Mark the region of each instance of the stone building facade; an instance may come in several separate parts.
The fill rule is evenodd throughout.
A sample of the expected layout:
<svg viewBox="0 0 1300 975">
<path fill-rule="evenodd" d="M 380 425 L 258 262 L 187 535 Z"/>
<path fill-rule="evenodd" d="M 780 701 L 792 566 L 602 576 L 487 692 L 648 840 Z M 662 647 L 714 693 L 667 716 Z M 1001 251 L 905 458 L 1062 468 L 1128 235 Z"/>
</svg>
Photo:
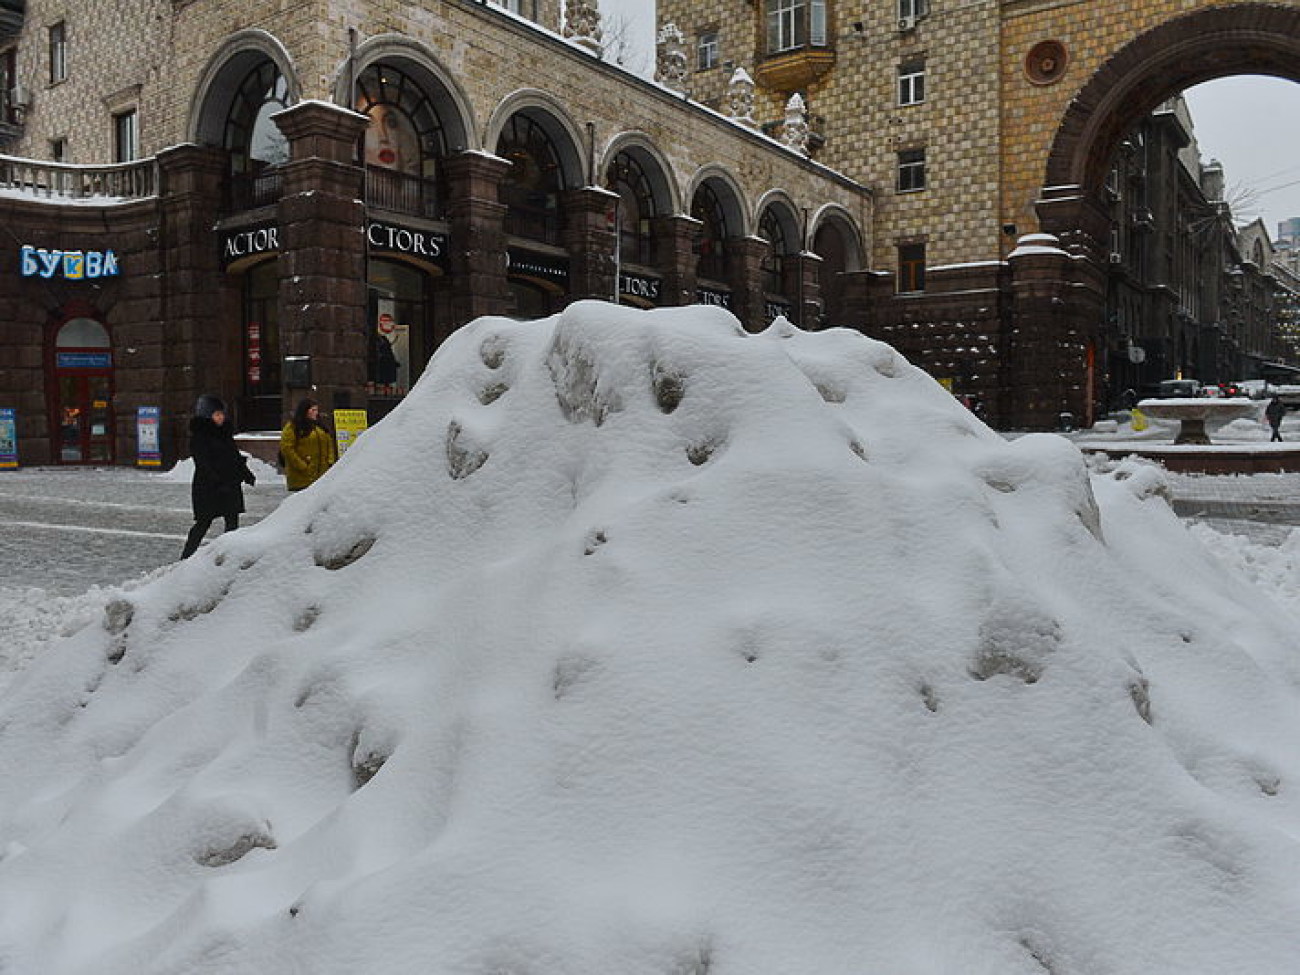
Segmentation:
<svg viewBox="0 0 1300 975">
<path fill-rule="evenodd" d="M 659 0 L 659 19 L 677 25 L 694 57 L 684 87 L 695 97 L 725 112 L 728 83 L 738 69 L 754 79 L 754 123 L 777 134 L 790 97 L 800 95 L 813 122 L 809 153 L 876 191 L 871 267 L 854 281 L 855 321 L 964 393 L 981 397 L 1000 423 L 1049 427 L 1061 411 L 1087 420 L 1114 395 L 1112 355 L 1125 347 L 1106 306 L 1111 290 L 1111 207 L 1105 184 L 1121 144 L 1157 106 L 1197 83 L 1233 74 L 1270 74 L 1300 81 L 1300 3 L 1157 0 L 1139 5 L 1112 0 L 1009 0 L 998 3 L 915 0 L 855 6 L 826 0 Z M 1268 352 L 1246 333 L 1228 339 L 1257 358 Z M 1060 254 L 1044 247 L 1044 232 Z"/>
<path fill-rule="evenodd" d="M 563 36 L 558 0 L 521 1 L 508 10 L 472 0 L 273 4 L 232 0 L 31 0 L 18 27 L 0 42 L 31 91 L 0 155 L 0 352 L 0 405 L 16 409 L 22 463 L 132 461 L 141 407 L 160 409 L 163 454 L 176 457 L 195 395 L 216 390 L 230 400 L 242 429 L 277 429 L 295 399 L 310 392 L 328 408 L 358 408 L 378 419 L 399 401 L 446 335 L 479 314 L 544 315 L 582 298 L 600 298 L 648 307 L 699 301 L 726 305 L 752 330 L 779 314 L 810 328 L 840 317 L 838 282 L 867 265 L 873 196 L 852 179 L 593 56 L 596 37 Z"/>
</svg>

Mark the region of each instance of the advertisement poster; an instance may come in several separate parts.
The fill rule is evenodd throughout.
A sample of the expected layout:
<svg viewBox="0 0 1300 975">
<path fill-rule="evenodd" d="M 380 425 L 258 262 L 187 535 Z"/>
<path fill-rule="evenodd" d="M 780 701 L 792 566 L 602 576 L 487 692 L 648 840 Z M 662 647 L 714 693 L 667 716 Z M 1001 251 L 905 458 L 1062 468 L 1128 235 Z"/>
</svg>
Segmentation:
<svg viewBox="0 0 1300 975">
<path fill-rule="evenodd" d="M 159 406 L 140 406 L 137 410 L 137 464 L 141 467 L 161 467 L 160 427 L 161 411 Z"/>
<path fill-rule="evenodd" d="M 340 457 L 344 454 L 347 449 L 367 428 L 367 415 L 365 410 L 352 410 L 338 409 L 333 411 L 336 438 Z"/>
<path fill-rule="evenodd" d="M 404 395 L 409 387 L 409 328 L 395 317 L 396 304 L 392 299 L 381 298 L 378 303 L 378 317 L 374 339 L 376 348 L 375 361 L 375 392 L 386 395 Z"/>
<path fill-rule="evenodd" d="M 0 469 L 17 468 L 18 464 L 16 427 L 16 414 L 13 408 L 0 408 Z"/>
</svg>

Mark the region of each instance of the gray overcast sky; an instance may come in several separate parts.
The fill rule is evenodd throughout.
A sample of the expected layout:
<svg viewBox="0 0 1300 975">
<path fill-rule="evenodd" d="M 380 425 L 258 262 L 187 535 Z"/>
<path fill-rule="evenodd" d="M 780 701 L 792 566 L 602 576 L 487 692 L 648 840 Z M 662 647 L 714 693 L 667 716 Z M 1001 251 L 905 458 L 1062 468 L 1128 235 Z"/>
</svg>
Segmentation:
<svg viewBox="0 0 1300 975">
<path fill-rule="evenodd" d="M 1216 159 L 1224 166 L 1228 196 L 1239 224 L 1262 216 L 1271 236 L 1276 236 L 1279 221 L 1300 214 L 1300 85 L 1289 81 L 1261 76 L 1236 76 L 1202 84 L 1186 92 L 1202 159 Z M 655 4 L 649 0 L 599 0 L 603 17 L 625 20 L 630 42 L 640 51 L 640 63 L 627 65 L 640 73 L 654 75 Z"/>
<path fill-rule="evenodd" d="M 1209 82 L 1188 90 L 1186 95 L 1203 160 L 1218 159 L 1224 168 L 1229 197 L 1238 223 L 1262 216 L 1270 234 L 1276 237 L 1278 221 L 1300 215 L 1300 85 L 1286 80 L 1259 76 L 1238 76 Z"/>
</svg>

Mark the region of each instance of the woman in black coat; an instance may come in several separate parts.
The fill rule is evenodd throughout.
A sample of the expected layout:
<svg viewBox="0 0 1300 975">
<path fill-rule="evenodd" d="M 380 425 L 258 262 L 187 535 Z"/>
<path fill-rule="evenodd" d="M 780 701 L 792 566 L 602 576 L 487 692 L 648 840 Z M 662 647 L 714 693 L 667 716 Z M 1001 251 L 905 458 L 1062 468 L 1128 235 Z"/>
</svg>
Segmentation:
<svg viewBox="0 0 1300 975">
<path fill-rule="evenodd" d="M 245 511 L 242 484 L 255 484 L 255 478 L 234 442 L 233 431 L 227 421 L 225 405 L 216 395 L 206 394 L 199 397 L 189 426 L 190 434 L 189 448 L 194 465 L 191 493 L 195 522 L 188 534 L 181 556 L 186 559 L 198 548 L 214 519 L 223 518 L 225 532 L 238 529 L 239 515 Z"/>
</svg>

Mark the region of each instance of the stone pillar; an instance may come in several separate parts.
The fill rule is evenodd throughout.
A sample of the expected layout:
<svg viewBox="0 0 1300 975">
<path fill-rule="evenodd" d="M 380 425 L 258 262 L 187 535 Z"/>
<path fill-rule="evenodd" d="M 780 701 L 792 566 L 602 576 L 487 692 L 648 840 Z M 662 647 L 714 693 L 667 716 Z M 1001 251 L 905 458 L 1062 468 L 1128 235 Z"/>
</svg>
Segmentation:
<svg viewBox="0 0 1300 975">
<path fill-rule="evenodd" d="M 814 253 L 805 251 L 795 255 L 788 255 L 784 259 L 787 294 L 792 303 L 791 320 L 801 328 L 811 331 L 821 327 L 822 304 L 819 273 L 823 258 Z"/>
<path fill-rule="evenodd" d="M 447 215 L 450 226 L 450 269 L 453 291 L 452 303 L 455 328 L 479 316 L 505 314 L 509 307 L 506 246 L 504 223 L 507 207 L 499 199 L 499 187 L 512 165 L 507 160 L 480 152 L 467 151 L 444 161 L 449 184 Z"/>
<path fill-rule="evenodd" d="M 656 218 L 651 224 L 655 245 L 657 266 L 663 275 L 661 305 L 674 306 L 696 303 L 696 271 L 697 257 L 694 249 L 702 225 L 699 220 L 683 215 L 674 215 Z"/>
<path fill-rule="evenodd" d="M 724 242 L 728 283 L 732 290 L 732 311 L 748 331 L 755 332 L 760 331 L 767 326 L 765 295 L 763 285 L 762 261 L 772 245 L 765 239 L 754 235 L 741 238 L 729 238 Z"/>
<path fill-rule="evenodd" d="M 569 300 L 589 298 L 616 301 L 617 265 L 614 257 L 617 235 L 616 210 L 617 194 L 599 187 L 592 186 L 565 192 L 561 202 L 564 213 L 564 243 L 570 257 Z"/>
<path fill-rule="evenodd" d="M 301 396 L 312 395 L 326 411 L 338 407 L 363 408 L 366 401 L 367 360 L 365 207 L 363 202 L 364 172 L 356 161 L 356 147 L 368 122 L 365 116 L 329 103 L 306 101 L 271 116 L 289 141 L 291 159 L 283 168 L 283 193 L 277 210 L 281 241 L 279 311 L 282 355 L 311 357 L 311 389 L 282 385 L 283 409 L 287 414 Z"/>
<path fill-rule="evenodd" d="M 164 464 L 170 464 L 188 449 L 188 423 L 197 395 L 213 391 L 232 401 L 238 391 L 227 384 L 240 378 L 223 375 L 225 337 L 232 324 L 221 319 L 222 303 L 219 299 L 223 286 L 218 246 L 212 229 L 219 215 L 220 192 L 228 167 L 228 156 L 223 150 L 188 144 L 162 150 L 157 156 L 159 168 L 159 221 L 156 240 L 163 283 L 159 300 L 162 324 L 157 351 L 141 348 L 141 355 L 158 358 L 158 396 L 163 413 L 161 435 Z"/>
</svg>

